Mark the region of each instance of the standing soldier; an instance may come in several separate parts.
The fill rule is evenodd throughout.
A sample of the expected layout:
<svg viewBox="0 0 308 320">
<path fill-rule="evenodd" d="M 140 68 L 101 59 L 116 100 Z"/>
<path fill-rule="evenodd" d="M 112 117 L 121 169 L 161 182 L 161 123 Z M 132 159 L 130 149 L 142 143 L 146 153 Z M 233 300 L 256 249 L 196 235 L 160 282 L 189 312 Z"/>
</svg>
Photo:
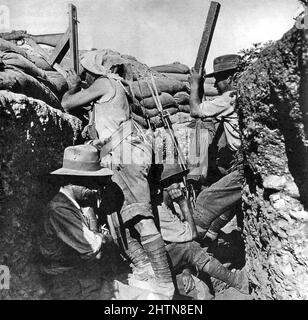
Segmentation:
<svg viewBox="0 0 308 320">
<path fill-rule="evenodd" d="M 199 97 L 200 88 L 203 84 L 202 77 L 192 69 L 191 76 L 191 93 L 190 98 L 191 114 L 196 117 L 214 119 L 217 124 L 217 128 L 209 154 L 215 164 L 212 170 L 215 171 L 216 183 L 212 184 L 209 188 L 202 191 L 197 198 L 196 205 L 194 212 L 194 218 L 199 231 L 201 234 L 205 235 L 210 242 L 217 239 L 218 232 L 227 222 L 231 220 L 241 203 L 241 194 L 243 179 L 243 170 L 239 151 L 241 144 L 238 125 L 238 118 L 235 109 L 234 75 L 238 68 L 240 61 L 240 55 L 231 54 L 218 57 L 214 59 L 214 72 L 205 76 L 207 77 L 215 77 L 215 85 L 220 95 L 211 101 L 201 101 Z M 217 152 L 212 152 L 217 148 Z"/>
</svg>

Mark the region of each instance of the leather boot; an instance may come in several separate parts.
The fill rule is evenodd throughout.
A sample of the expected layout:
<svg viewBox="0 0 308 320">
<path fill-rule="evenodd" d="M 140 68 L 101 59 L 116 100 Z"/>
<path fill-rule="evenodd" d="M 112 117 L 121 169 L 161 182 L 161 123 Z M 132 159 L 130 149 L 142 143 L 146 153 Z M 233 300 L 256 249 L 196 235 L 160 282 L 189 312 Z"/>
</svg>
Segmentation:
<svg viewBox="0 0 308 320">
<path fill-rule="evenodd" d="M 233 287 L 242 293 L 247 294 L 249 293 L 248 282 L 248 278 L 247 273 L 243 270 L 236 270 L 230 271 L 220 263 L 216 258 L 210 257 L 202 267 L 198 266 L 200 270 L 208 274 L 208 275 L 224 282 L 230 286 Z"/>
<path fill-rule="evenodd" d="M 171 273 L 168 262 L 164 243 L 160 235 L 159 237 L 153 238 L 149 236 L 147 240 L 146 237 L 142 237 L 142 243 L 147 253 L 152 266 L 155 277 L 149 278 L 144 281 L 140 281 L 137 277 L 133 277 L 129 279 L 129 284 L 132 286 L 153 292 L 162 296 L 166 299 L 169 300 L 173 298 L 175 288 L 172 279 Z"/>
<path fill-rule="evenodd" d="M 233 279 L 231 285 L 233 287 L 239 291 L 244 294 L 249 294 L 249 282 L 247 273 L 244 269 L 240 270 L 237 270 L 235 269 L 231 271 L 233 274 Z"/>
<path fill-rule="evenodd" d="M 162 283 L 167 283 L 171 282 L 172 284 L 172 278 L 170 269 L 167 258 L 167 254 L 165 249 L 165 245 L 161 237 L 162 236 L 160 236 L 155 239 L 150 239 L 152 238 L 148 239 L 151 240 L 146 242 L 142 241 L 143 246 L 147 253 L 153 269 L 157 282 Z"/>
<path fill-rule="evenodd" d="M 146 252 L 137 239 L 133 238 L 128 230 L 126 230 L 127 246 L 125 253 L 131 261 L 134 267 L 137 268 L 142 269 L 142 268 L 147 266 L 150 262 L 150 261 Z"/>
</svg>

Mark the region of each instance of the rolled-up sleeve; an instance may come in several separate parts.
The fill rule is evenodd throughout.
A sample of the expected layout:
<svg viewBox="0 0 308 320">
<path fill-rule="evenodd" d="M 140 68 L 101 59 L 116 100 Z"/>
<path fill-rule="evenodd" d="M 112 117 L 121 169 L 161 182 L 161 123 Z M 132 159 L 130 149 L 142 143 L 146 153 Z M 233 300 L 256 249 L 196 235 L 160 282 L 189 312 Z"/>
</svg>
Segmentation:
<svg viewBox="0 0 308 320">
<path fill-rule="evenodd" d="M 90 230 L 83 220 L 77 216 L 75 212 L 66 207 L 58 207 L 53 210 L 53 212 L 50 217 L 50 221 L 53 228 L 59 238 L 67 245 L 78 252 L 84 258 L 89 258 L 96 255 L 99 251 L 101 247 L 102 243 L 102 238 L 96 233 Z"/>
<path fill-rule="evenodd" d="M 201 116 L 204 117 L 214 117 L 218 118 L 232 114 L 234 111 L 234 107 L 235 97 L 231 97 L 231 93 L 230 92 L 226 92 L 226 93 L 218 97 L 211 101 L 205 101 L 200 104 L 200 108 Z"/>
<path fill-rule="evenodd" d="M 234 108 L 235 98 L 231 91 L 229 91 L 211 101 L 205 101 L 200 104 L 200 116 L 203 117 L 215 118 L 220 121 L 224 119 L 224 127 L 228 144 L 231 150 L 236 151 L 241 144 L 238 122 L 238 118 Z"/>
<path fill-rule="evenodd" d="M 162 206 L 158 206 L 159 219 L 160 223 L 160 229 L 162 236 L 163 240 L 167 242 L 176 242 L 178 243 L 191 241 L 193 237 L 192 236 L 192 231 L 190 226 L 187 221 L 182 221 L 164 204 L 160 205 Z"/>
</svg>

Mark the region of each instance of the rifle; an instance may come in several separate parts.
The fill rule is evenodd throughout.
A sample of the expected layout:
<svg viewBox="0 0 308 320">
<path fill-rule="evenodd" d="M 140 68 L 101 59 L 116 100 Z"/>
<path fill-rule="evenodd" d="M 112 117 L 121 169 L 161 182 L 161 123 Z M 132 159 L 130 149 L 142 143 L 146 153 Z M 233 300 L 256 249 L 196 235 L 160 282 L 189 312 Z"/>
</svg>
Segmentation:
<svg viewBox="0 0 308 320">
<path fill-rule="evenodd" d="M 69 27 L 65 33 L 48 34 L 38 35 L 32 35 L 23 30 L 19 30 L 11 32 L 4 33 L 0 33 L 0 37 L 6 40 L 16 42 L 21 41 L 21 46 L 27 39 L 27 43 L 33 47 L 42 57 L 48 64 L 60 73 L 66 78 L 66 73 L 64 69 L 60 66 L 60 63 L 70 48 L 71 65 L 78 75 L 79 73 L 79 58 L 78 49 L 77 8 L 73 4 L 69 3 L 68 5 L 69 23 Z M 50 46 L 55 47 L 51 55 L 50 55 L 38 44 L 45 44 Z"/>
<path fill-rule="evenodd" d="M 158 92 L 153 75 L 151 75 L 151 86 L 149 82 L 146 82 L 148 86 L 157 108 L 161 117 L 164 127 L 170 136 L 182 169 L 184 171 L 188 170 L 187 166 L 185 162 L 185 158 L 183 153 L 180 147 L 176 136 L 175 135 L 168 111 L 164 110 L 160 101 Z M 183 213 L 189 211 L 191 216 L 193 216 L 192 207 L 190 200 L 193 198 L 193 201 L 195 201 L 195 193 L 192 185 L 187 185 L 186 177 L 184 175 L 183 179 L 184 187 L 184 198 L 179 204 Z"/>
<path fill-rule="evenodd" d="M 46 34 L 36 35 L 28 34 L 27 31 L 23 30 L 13 30 L 12 32 L 0 33 L 0 37 L 4 39 L 9 41 L 13 41 L 17 44 L 22 46 L 25 42 L 27 38 L 33 39 L 37 44 L 41 44 L 48 45 L 52 47 L 56 47 L 58 43 L 64 34 L 65 33 Z"/>
<path fill-rule="evenodd" d="M 162 120 L 163 126 L 166 129 L 170 136 L 180 162 L 180 165 L 183 170 L 187 170 L 187 166 L 185 162 L 185 158 L 181 149 L 178 142 L 177 138 L 174 133 L 174 132 L 170 118 L 169 112 L 163 109 L 159 96 L 158 92 L 153 75 L 151 75 L 151 85 L 147 82 L 148 87 L 155 102 L 155 104 L 158 110 Z M 151 87 L 152 84 L 153 88 Z"/>
</svg>

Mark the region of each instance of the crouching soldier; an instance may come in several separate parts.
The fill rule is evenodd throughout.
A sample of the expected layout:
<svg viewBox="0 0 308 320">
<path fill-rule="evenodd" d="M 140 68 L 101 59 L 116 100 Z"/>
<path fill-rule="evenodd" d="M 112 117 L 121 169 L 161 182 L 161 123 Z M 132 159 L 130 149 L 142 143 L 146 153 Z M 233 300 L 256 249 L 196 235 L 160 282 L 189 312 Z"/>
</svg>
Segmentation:
<svg viewBox="0 0 308 320">
<path fill-rule="evenodd" d="M 110 242 L 110 237 L 104 230 L 100 230 L 91 226 L 93 215 L 89 215 L 85 208 L 92 207 L 97 200 L 97 189 L 108 181 L 113 172 L 109 169 L 100 167 L 98 151 L 92 146 L 87 145 L 67 147 L 64 152 L 63 167 L 50 174 L 58 178 L 62 185 L 59 191 L 49 203 L 45 212 L 40 230 L 39 245 L 41 256 L 41 270 L 44 275 L 52 297 L 56 299 L 99 299 L 102 282 L 98 266 L 93 260 L 99 258 L 105 243 Z"/>
<path fill-rule="evenodd" d="M 216 259 L 212 255 L 208 253 L 206 248 L 202 248 L 197 241 L 198 235 L 191 210 L 178 210 L 182 207 L 183 193 L 180 183 L 183 177 L 188 171 L 184 171 L 179 167 L 171 165 L 169 170 L 164 169 L 161 182 L 161 187 L 164 188 L 163 197 L 156 197 L 156 202 L 158 213 L 161 234 L 166 244 L 166 249 L 168 253 L 173 269 L 178 272 L 184 269 L 183 278 L 184 288 L 188 291 L 194 288 L 193 282 L 189 278 L 189 268 L 197 269 L 200 272 L 224 282 L 238 291 L 238 295 L 242 293 L 244 298 L 248 293 L 248 277 L 244 270 L 230 270 L 225 267 Z M 176 209 L 175 203 L 181 204 Z"/>
</svg>

